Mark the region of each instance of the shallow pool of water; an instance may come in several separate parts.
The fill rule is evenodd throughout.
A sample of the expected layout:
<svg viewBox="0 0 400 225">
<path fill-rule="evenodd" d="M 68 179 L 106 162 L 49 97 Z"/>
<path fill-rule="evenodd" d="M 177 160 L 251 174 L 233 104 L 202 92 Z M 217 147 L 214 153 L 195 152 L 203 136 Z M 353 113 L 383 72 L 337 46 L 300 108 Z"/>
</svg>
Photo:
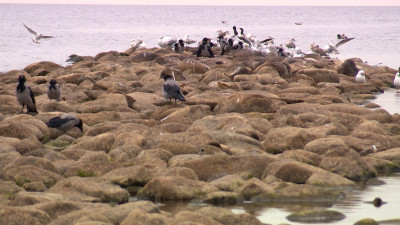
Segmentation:
<svg viewBox="0 0 400 225">
<path fill-rule="evenodd" d="M 367 185 L 351 190 L 346 191 L 346 197 L 331 207 L 315 206 L 312 205 L 298 204 L 267 206 L 257 205 L 259 206 L 243 206 L 233 207 L 232 211 L 236 213 L 246 212 L 257 216 L 263 223 L 270 224 L 278 224 L 282 223 L 297 224 L 305 224 L 288 221 L 286 217 L 292 213 L 300 211 L 309 210 L 325 209 L 334 210 L 341 212 L 347 217 L 343 220 L 329 223 L 312 223 L 315 224 L 353 224 L 358 221 L 365 218 L 371 218 L 377 221 L 400 218 L 400 195 L 399 191 L 400 185 L 400 174 L 393 174 L 386 177 L 379 177 L 379 180 L 384 182 L 384 184 L 378 185 Z M 376 197 L 380 197 L 386 203 L 379 207 L 376 207 L 369 202 L 374 200 Z"/>
<path fill-rule="evenodd" d="M 396 89 L 387 89 L 381 94 L 377 94 L 375 99 L 369 101 L 371 102 L 379 105 L 384 109 L 391 114 L 400 113 L 400 90 L 398 94 Z"/>
</svg>

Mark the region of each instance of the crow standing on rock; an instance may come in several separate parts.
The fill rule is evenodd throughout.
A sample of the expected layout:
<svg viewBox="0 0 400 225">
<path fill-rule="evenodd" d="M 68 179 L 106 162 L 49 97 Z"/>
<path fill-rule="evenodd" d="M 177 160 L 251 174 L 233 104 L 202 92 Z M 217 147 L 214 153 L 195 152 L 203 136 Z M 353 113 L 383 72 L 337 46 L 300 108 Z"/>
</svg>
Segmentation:
<svg viewBox="0 0 400 225">
<path fill-rule="evenodd" d="M 30 112 L 37 113 L 38 113 L 36 109 L 35 99 L 32 91 L 30 87 L 25 84 L 26 82 L 26 78 L 24 75 L 20 75 L 18 78 L 18 84 L 16 88 L 16 95 L 18 103 L 22 106 L 21 112 L 23 112 L 25 105 L 27 108 L 27 113 L 32 113 Z"/>
<path fill-rule="evenodd" d="M 60 101 L 61 97 L 61 88 L 59 84 L 55 79 L 51 79 L 49 83 L 48 82 L 47 93 L 48 97 L 50 100 L 55 99 L 56 101 Z"/>
<path fill-rule="evenodd" d="M 159 77 L 165 80 L 162 89 L 164 101 L 175 99 L 175 104 L 176 102 L 176 100 L 183 101 L 185 101 L 185 99 L 180 89 L 180 88 L 175 81 L 173 76 L 170 76 L 172 75 L 162 73 Z"/>
</svg>

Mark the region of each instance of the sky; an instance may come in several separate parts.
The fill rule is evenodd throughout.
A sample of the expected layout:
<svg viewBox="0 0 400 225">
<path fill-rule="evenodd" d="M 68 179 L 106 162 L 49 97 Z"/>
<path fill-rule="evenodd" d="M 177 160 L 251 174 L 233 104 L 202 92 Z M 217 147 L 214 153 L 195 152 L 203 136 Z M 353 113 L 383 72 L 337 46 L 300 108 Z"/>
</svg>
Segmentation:
<svg viewBox="0 0 400 225">
<path fill-rule="evenodd" d="M 248 5 L 293 6 L 400 6 L 400 0 L 0 0 L 0 3 L 29 3 L 52 4 L 107 4 L 138 5 Z"/>
</svg>

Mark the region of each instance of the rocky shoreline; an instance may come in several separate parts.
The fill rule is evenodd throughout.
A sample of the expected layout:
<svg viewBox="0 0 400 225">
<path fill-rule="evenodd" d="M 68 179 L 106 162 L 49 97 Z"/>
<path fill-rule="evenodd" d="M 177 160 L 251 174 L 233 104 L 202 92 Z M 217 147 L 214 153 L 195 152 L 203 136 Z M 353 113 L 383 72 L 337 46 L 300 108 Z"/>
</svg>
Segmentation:
<svg viewBox="0 0 400 225">
<path fill-rule="evenodd" d="M 395 70 L 387 67 L 373 67 L 357 59 L 343 61 L 313 54 L 300 58 L 271 57 L 247 50 L 233 51 L 226 55 L 213 58 L 198 58 L 190 54 L 195 50 L 188 47 L 182 55 L 167 49 L 154 48 L 134 51 L 130 49 L 123 53 L 112 51 L 84 57 L 77 63 L 64 67 L 51 62 L 40 62 L 29 65 L 22 70 L 14 70 L 0 75 L 0 224 L 198 224 L 262 224 L 253 214 L 233 214 L 230 210 L 217 206 L 237 204 L 244 201 L 293 203 L 302 202 L 322 202 L 331 206 L 344 196 L 343 188 L 355 187 L 358 182 L 365 182 L 384 173 L 400 169 L 400 114 L 391 114 L 368 101 L 376 93 L 393 86 Z M 19 74 L 24 74 L 36 98 L 38 114 L 19 114 L 20 108 L 14 95 Z M 163 101 L 161 90 L 162 85 L 161 72 L 173 75 L 186 98 L 185 102 L 171 103 Z M 76 128 L 64 133 L 46 126 L 45 121 L 65 113 L 74 114 L 83 120 L 83 134 Z M 154 202 L 193 200 L 209 204 L 196 211 L 185 210 L 175 213 L 163 212 Z M 46 94 L 46 85 L 53 77 L 62 85 L 63 101 L 49 101 Z M 367 83 L 355 84 L 354 77 L 357 69 L 365 70 Z M 139 201 L 128 201 L 133 196 Z"/>
</svg>

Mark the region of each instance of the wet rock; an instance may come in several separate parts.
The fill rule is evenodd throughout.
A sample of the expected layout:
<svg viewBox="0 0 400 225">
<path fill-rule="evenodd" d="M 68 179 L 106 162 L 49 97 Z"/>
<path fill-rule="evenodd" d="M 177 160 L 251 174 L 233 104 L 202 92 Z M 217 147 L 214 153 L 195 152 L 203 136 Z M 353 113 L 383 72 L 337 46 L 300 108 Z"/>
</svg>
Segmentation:
<svg viewBox="0 0 400 225">
<path fill-rule="evenodd" d="M 91 151 L 102 151 L 106 153 L 110 151 L 112 146 L 113 146 L 116 139 L 116 135 L 108 133 L 103 133 L 105 134 L 101 134 L 94 137 L 88 138 L 88 139 L 70 147 L 70 148 L 75 149 L 83 149 Z"/>
<path fill-rule="evenodd" d="M 238 192 L 243 196 L 245 200 L 250 200 L 252 197 L 262 193 L 271 194 L 275 193 L 274 192 L 274 189 L 269 185 L 263 182 L 257 178 L 252 178 L 248 180 L 239 188 Z"/>
<path fill-rule="evenodd" d="M 274 156 L 267 154 L 246 154 L 234 156 L 231 156 L 220 154 L 216 155 L 209 155 L 201 157 L 196 157 L 183 162 L 184 163 L 178 165 L 183 167 L 187 167 L 191 169 L 196 173 L 200 180 L 206 181 L 213 177 L 218 177 L 222 175 L 230 175 L 235 174 L 246 177 L 245 179 L 252 177 L 262 178 L 261 177 L 265 167 L 276 160 Z M 170 159 L 170 164 L 174 157 Z"/>
<path fill-rule="evenodd" d="M 336 72 L 331 70 L 321 69 L 303 69 L 305 70 L 301 70 L 297 71 L 297 74 L 304 74 L 314 79 L 316 84 L 317 83 L 322 82 L 339 83 L 339 74 Z"/>
<path fill-rule="evenodd" d="M 70 193 L 78 193 L 96 198 L 102 202 L 110 202 L 123 203 L 128 201 L 129 196 L 129 192 L 115 185 L 108 181 L 101 178 L 91 177 L 86 177 L 84 178 L 75 176 L 67 178 L 59 182 L 50 188 L 48 192 L 55 193 L 59 193 L 64 195 L 68 195 Z"/>
<path fill-rule="evenodd" d="M 160 213 L 160 211 L 158 207 L 153 203 L 149 201 L 137 201 L 133 202 L 130 202 L 123 204 L 118 205 L 114 207 L 102 209 L 98 212 L 105 216 L 114 224 L 121 224 L 121 223 L 130 213 L 131 212 L 135 210 L 139 210 L 143 211 L 144 214 L 149 213 Z"/>
<path fill-rule="evenodd" d="M 54 71 L 55 72 L 63 72 L 64 69 L 65 68 L 55 63 L 47 61 L 41 61 L 43 62 L 34 63 L 29 65 L 24 68 L 24 70 L 32 76 L 44 76 Z"/>
<path fill-rule="evenodd" d="M 168 176 L 166 177 L 158 177 L 154 178 L 147 183 L 144 188 L 140 190 L 138 194 L 144 196 L 148 197 L 155 200 L 190 200 L 196 198 L 201 198 L 208 193 L 217 191 L 217 188 L 203 181 L 190 180 L 179 176 Z"/>
<path fill-rule="evenodd" d="M 2 209 L 0 212 L 0 224 L 11 224 L 28 225 L 35 224 L 40 225 L 49 224 L 50 222 L 50 218 L 48 214 L 40 210 L 32 209 L 28 208 L 14 207 L 2 207 Z"/>
<path fill-rule="evenodd" d="M 22 186 L 26 183 L 36 182 L 40 182 L 44 184 L 46 187 L 50 187 L 59 181 L 63 179 L 64 178 L 60 175 L 56 173 L 31 165 L 24 165 L 19 167 L 11 168 L 9 169 L 4 172 L 4 176 L 6 180 L 11 180 Z"/>
<path fill-rule="evenodd" d="M 373 219 L 367 218 L 366 219 L 362 219 L 358 221 L 355 223 L 353 224 L 356 225 L 378 225 L 382 223 L 379 223 Z"/>
<path fill-rule="evenodd" d="M 291 214 L 286 218 L 289 220 L 294 222 L 313 223 L 330 222 L 343 220 L 346 216 L 342 213 L 337 211 L 331 210 L 318 210 L 316 211 L 305 211 Z"/>
<path fill-rule="evenodd" d="M 185 71 L 190 74 L 203 74 L 211 70 L 208 66 L 194 59 L 187 59 L 178 63 L 178 69 L 184 73 Z"/>
<path fill-rule="evenodd" d="M 274 175 L 276 177 L 284 181 L 299 184 L 310 184 L 320 186 L 350 186 L 355 184 L 351 181 L 341 176 L 327 171 L 314 166 L 298 162 L 294 160 L 280 160 L 282 161 L 272 162 L 266 167 L 262 176 L 262 180 L 263 179 L 270 175 Z"/>
<path fill-rule="evenodd" d="M 80 209 L 82 210 L 77 210 L 63 215 L 54 220 L 50 223 L 51 225 L 62 224 L 98 224 L 111 225 L 113 224 L 108 218 L 101 214 L 100 213 L 85 209 Z"/>
<path fill-rule="evenodd" d="M 274 128 L 269 132 L 265 135 L 265 140 L 262 147 L 264 151 L 271 153 L 281 153 L 286 150 L 295 149 L 301 149 L 309 142 L 317 138 L 317 136 L 307 130 L 309 129 L 294 127 L 281 127 L 277 128 Z"/>
<path fill-rule="evenodd" d="M 204 207 L 196 211 L 197 212 L 205 216 L 212 218 L 212 219 L 217 221 L 222 224 L 228 224 L 247 225 L 259 225 L 263 224 L 254 216 L 246 213 L 240 214 L 235 214 L 228 209 L 219 207 Z"/>
<path fill-rule="evenodd" d="M 222 191 L 236 192 L 245 182 L 240 176 L 236 175 L 227 175 L 220 178 L 214 180 L 209 183 L 215 186 Z"/>
<path fill-rule="evenodd" d="M 193 222 L 193 225 L 201 224 L 214 225 L 221 225 L 221 223 L 220 223 L 215 220 L 211 218 L 206 215 L 201 214 L 197 212 L 187 211 L 181 211 L 175 215 L 173 219 L 172 224 L 192 224 Z"/>
<path fill-rule="evenodd" d="M 271 99 L 274 96 L 269 97 L 259 94 L 244 93 L 242 94 L 234 94 L 227 98 L 222 101 L 215 107 L 214 112 L 220 114 L 233 112 L 244 113 L 250 112 L 273 113 L 278 109 Z"/>
</svg>

